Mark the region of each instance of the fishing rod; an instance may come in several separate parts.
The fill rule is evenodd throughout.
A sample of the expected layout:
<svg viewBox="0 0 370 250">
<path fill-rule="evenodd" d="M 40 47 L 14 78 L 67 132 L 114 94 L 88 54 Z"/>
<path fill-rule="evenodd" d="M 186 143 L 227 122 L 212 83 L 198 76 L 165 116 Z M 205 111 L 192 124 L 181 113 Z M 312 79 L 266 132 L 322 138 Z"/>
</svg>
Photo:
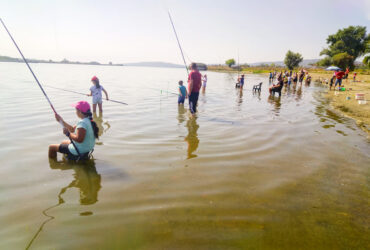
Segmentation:
<svg viewBox="0 0 370 250">
<path fill-rule="evenodd" d="M 10 33 L 2 19 L 0 17 L 0 21 L 8 34 L 13 42 L 18 51 L 22 57 L 27 66 L 37 83 L 41 90 L 48 102 L 50 106 L 54 113 L 54 114 L 58 114 L 57 113 L 49 98 L 37 78 L 27 61 L 17 44 Z M 81 155 L 78 149 L 73 141 L 70 136 L 69 134 L 68 137 L 76 150 L 78 154 L 79 158 L 81 158 Z M 62 121 L 59 121 L 59 122 L 64 129 L 65 127 Z"/>
<path fill-rule="evenodd" d="M 56 89 L 67 92 L 78 94 L 86 96 L 88 96 L 88 95 L 84 93 L 71 90 L 64 89 L 60 88 L 47 85 L 43 85 L 46 87 Z M 110 99 L 106 100 L 109 101 L 125 105 L 129 105 L 128 104 L 123 102 Z"/>
<path fill-rule="evenodd" d="M 168 12 L 169 18 L 173 28 L 177 41 L 179 47 L 181 52 L 182 57 L 184 62 L 185 68 L 187 72 L 187 75 L 189 75 L 188 67 L 187 66 L 183 51 L 180 43 L 179 40 L 174 24 L 170 13 L 168 9 Z"/>
<path fill-rule="evenodd" d="M 162 92 L 164 92 L 178 96 L 180 94 L 176 94 L 176 93 L 164 90 L 155 88 L 148 88 L 154 90 L 158 90 Z"/>
</svg>

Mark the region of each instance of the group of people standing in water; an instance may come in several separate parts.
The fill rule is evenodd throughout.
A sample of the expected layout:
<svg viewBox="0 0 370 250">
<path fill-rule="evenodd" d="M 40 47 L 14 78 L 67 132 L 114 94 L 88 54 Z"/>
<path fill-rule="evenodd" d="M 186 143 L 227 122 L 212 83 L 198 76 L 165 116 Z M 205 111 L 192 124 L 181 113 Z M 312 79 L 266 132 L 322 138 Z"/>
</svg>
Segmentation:
<svg viewBox="0 0 370 250">
<path fill-rule="evenodd" d="M 282 70 L 280 73 L 274 72 L 270 72 L 269 75 L 269 83 L 273 83 L 273 82 L 276 76 L 277 80 L 277 84 L 273 84 L 269 89 L 270 94 L 274 94 L 276 92 L 280 94 L 281 96 L 281 89 L 282 89 L 284 85 L 289 86 L 293 83 L 295 86 L 298 82 L 302 84 L 304 80 L 306 85 L 310 85 L 312 78 L 306 70 L 302 69 L 298 72 L 288 71 L 283 72 Z"/>
</svg>

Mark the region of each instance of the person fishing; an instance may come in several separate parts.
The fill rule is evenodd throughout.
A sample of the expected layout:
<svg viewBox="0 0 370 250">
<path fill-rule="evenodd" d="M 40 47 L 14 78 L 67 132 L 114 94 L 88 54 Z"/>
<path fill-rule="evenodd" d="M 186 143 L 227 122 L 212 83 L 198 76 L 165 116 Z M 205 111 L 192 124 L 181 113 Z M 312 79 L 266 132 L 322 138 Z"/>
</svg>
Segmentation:
<svg viewBox="0 0 370 250">
<path fill-rule="evenodd" d="M 55 117 L 58 122 L 63 124 L 63 133 L 70 138 L 73 142 L 67 140 L 62 142 L 61 144 L 53 144 L 49 146 L 49 150 L 48 152 L 49 158 L 56 159 L 57 157 L 57 152 L 65 154 L 69 160 L 87 159 L 90 152 L 94 149 L 95 143 L 95 139 L 98 139 L 99 128 L 92 118 L 93 115 L 90 110 L 90 106 L 88 102 L 84 101 L 80 101 L 75 104 L 72 104 L 72 107 L 75 107 L 77 117 L 81 119 L 76 126 L 72 126 L 64 121 L 61 116 L 55 113 Z"/>
<path fill-rule="evenodd" d="M 100 85 L 99 79 L 95 76 L 93 77 L 92 77 L 91 81 L 93 85 L 93 86 L 90 87 L 90 94 L 88 94 L 88 96 L 92 96 L 93 109 L 93 113 L 96 113 L 96 105 L 98 104 L 99 109 L 99 113 L 101 113 L 103 112 L 102 107 L 102 90 L 105 94 L 106 98 L 106 100 L 109 100 L 107 91 L 104 89 L 102 85 Z"/>
<path fill-rule="evenodd" d="M 195 114 L 197 110 L 197 104 L 199 96 L 199 91 L 201 87 L 202 83 L 202 77 L 199 71 L 198 71 L 196 63 L 192 63 L 190 67 L 191 71 L 188 77 L 188 85 L 189 105 L 190 113 Z"/>
<path fill-rule="evenodd" d="M 178 104 L 181 105 L 179 104 L 184 104 L 185 100 L 186 99 L 188 98 L 188 94 L 185 86 L 183 86 L 183 82 L 181 79 L 179 82 L 179 91 Z"/>
</svg>

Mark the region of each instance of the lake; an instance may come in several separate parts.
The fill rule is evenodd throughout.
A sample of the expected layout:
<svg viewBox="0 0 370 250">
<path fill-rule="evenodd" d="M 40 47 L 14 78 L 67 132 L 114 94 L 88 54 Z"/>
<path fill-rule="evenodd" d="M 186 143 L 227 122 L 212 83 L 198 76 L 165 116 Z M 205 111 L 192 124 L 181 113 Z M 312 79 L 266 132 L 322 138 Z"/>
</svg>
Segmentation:
<svg viewBox="0 0 370 250">
<path fill-rule="evenodd" d="M 235 89 L 236 74 L 207 72 L 208 80 L 206 94 L 200 94 L 197 117 L 190 116 L 187 105 L 183 107 L 177 105 L 177 96 L 168 92 L 177 93 L 177 82 L 186 78 L 185 69 L 47 64 L 30 64 L 42 84 L 80 92 L 88 93 L 92 75 L 98 76 L 111 99 L 126 102 L 127 106 L 109 102 L 103 104 L 103 115 L 95 118 L 102 132 L 91 161 L 83 164 L 64 162 L 59 154 L 59 162 L 49 161 L 47 155 L 48 145 L 58 143 L 66 139 L 47 102 L 24 63 L 0 63 L 0 98 L 2 105 L 0 112 L 0 174 L 2 178 L 0 186 L 0 249 L 268 249 L 364 249 L 369 247 L 370 208 L 370 143 L 363 131 L 357 127 L 354 121 L 333 111 L 321 94 L 327 90 L 313 83 L 309 86 L 292 86 L 283 90 L 281 98 L 268 96 L 269 83 L 267 75 L 247 74 L 244 92 Z M 89 97 L 44 87 L 57 111 L 68 122 L 75 125 L 78 120 L 70 104 L 82 100 L 92 101 Z M 252 94 L 252 85 L 263 82 L 261 94 Z"/>
</svg>

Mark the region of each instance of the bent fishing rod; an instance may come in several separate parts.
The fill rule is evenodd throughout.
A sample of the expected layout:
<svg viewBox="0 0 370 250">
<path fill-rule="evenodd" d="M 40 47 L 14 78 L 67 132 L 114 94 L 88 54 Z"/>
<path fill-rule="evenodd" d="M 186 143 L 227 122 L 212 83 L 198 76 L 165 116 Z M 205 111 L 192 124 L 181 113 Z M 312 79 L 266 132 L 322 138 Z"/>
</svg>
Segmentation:
<svg viewBox="0 0 370 250">
<path fill-rule="evenodd" d="M 17 44 L 10 33 L 2 19 L 0 17 L 0 21 L 16 47 L 22 58 L 26 64 L 31 73 L 36 81 L 41 90 L 48 102 L 50 106 L 54 113 L 54 114 L 58 114 L 57 113 L 49 98 L 43 88 L 33 71 L 27 61 Z M 78 154 L 79 158 L 81 158 L 81 155 L 78 149 L 73 141 L 70 136 L 69 134 L 68 137 L 76 150 Z M 64 129 L 65 127 L 62 121 L 59 121 L 59 122 Z"/>
<path fill-rule="evenodd" d="M 83 95 L 86 96 L 90 96 L 84 93 L 71 90 L 64 89 L 60 88 L 47 85 L 43 85 L 46 87 L 55 89 L 67 92 Z M 110 99 L 106 100 L 109 101 L 125 105 L 129 105 L 128 104 L 123 102 Z"/>
<path fill-rule="evenodd" d="M 173 28 L 174 34 L 175 32 L 175 37 L 176 37 L 179 48 L 182 56 L 186 71 L 187 71 L 187 75 L 189 75 L 188 67 L 187 66 L 183 51 L 178 37 L 173 21 L 170 13 L 168 9 L 168 15 Z"/>
</svg>

